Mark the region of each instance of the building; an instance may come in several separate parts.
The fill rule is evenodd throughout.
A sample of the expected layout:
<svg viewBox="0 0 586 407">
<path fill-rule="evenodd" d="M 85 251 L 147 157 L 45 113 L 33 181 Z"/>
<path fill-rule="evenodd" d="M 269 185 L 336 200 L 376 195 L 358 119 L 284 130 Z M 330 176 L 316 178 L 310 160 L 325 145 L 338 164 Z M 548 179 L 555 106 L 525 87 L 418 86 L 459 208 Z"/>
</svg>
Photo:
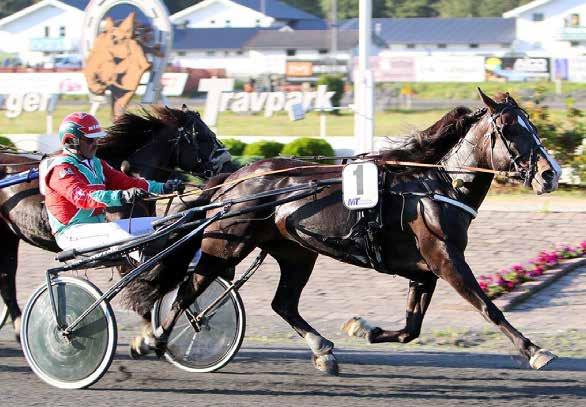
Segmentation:
<svg viewBox="0 0 586 407">
<path fill-rule="evenodd" d="M 586 55 L 586 2 L 582 0 L 536 0 L 504 13 L 503 17 L 516 21 L 517 27 L 516 40 L 511 50 L 518 54 L 525 54 L 530 56 L 571 57 Z"/>
<path fill-rule="evenodd" d="M 84 11 L 87 1 L 81 0 L 43 0 L 35 4 L 0 20 L 0 50 L 9 53 L 17 53 L 24 62 L 32 65 L 46 61 L 51 55 L 60 54 L 74 54 L 80 52 L 81 34 Z"/>
</svg>

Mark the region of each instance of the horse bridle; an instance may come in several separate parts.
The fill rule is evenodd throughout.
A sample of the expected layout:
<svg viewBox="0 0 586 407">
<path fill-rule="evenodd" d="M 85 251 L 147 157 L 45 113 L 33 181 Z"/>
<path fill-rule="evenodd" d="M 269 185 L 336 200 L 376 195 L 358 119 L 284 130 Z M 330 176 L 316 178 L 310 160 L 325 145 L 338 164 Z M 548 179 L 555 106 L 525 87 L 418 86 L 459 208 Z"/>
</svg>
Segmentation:
<svg viewBox="0 0 586 407">
<path fill-rule="evenodd" d="M 491 159 L 491 167 L 495 169 L 493 153 L 497 138 L 500 138 L 510 157 L 511 161 L 509 169 L 519 174 L 519 178 L 525 186 L 529 186 L 537 171 L 538 150 L 544 148 L 539 139 L 535 136 L 533 141 L 534 145 L 529 151 L 524 154 L 512 147 L 512 141 L 506 137 L 504 129 L 508 125 L 502 121 L 500 125 L 497 123 L 497 119 L 507 112 L 518 110 L 522 112 L 525 118 L 530 117 L 525 110 L 513 104 L 506 98 L 504 108 L 497 112 L 490 115 L 490 122 L 492 127 L 492 131 L 486 134 L 486 138 L 490 137 L 491 149 L 490 153 Z M 537 131 L 531 122 L 527 120 L 524 127 L 528 125 L 531 129 L 527 128 L 528 131 L 533 130 L 537 135 Z M 524 165 L 518 161 L 528 157 L 528 164 Z"/>
<path fill-rule="evenodd" d="M 175 155 L 175 161 L 177 165 L 180 161 L 180 145 L 182 141 L 192 145 L 195 151 L 195 159 L 198 164 L 203 164 L 204 168 L 203 174 L 192 171 L 183 171 L 186 173 L 208 179 L 217 174 L 225 163 L 231 161 L 231 156 L 226 147 L 215 137 L 210 137 L 212 144 L 212 148 L 206 160 L 203 160 L 201 150 L 198 141 L 198 137 L 200 133 L 197 128 L 196 123 L 200 117 L 199 112 L 188 112 L 191 116 L 191 122 L 177 129 L 178 136 L 168 141 L 173 144 L 173 148 Z"/>
</svg>

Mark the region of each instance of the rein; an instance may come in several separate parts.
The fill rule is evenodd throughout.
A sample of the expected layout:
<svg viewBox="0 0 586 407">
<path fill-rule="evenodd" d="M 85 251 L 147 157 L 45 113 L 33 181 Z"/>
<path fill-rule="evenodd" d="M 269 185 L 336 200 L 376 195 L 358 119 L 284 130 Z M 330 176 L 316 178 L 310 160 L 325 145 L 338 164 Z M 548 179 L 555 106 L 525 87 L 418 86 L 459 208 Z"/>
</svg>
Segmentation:
<svg viewBox="0 0 586 407">
<path fill-rule="evenodd" d="M 218 189 L 222 187 L 236 184 L 250 179 L 302 169 L 329 168 L 340 168 L 345 166 L 345 164 L 316 164 L 316 165 L 289 167 L 289 168 L 263 172 L 258 174 L 254 174 L 226 182 L 209 188 L 186 192 L 182 194 L 164 194 L 144 200 L 154 200 L 171 199 L 179 196 L 180 197 L 203 194 L 202 193 Z M 372 160 L 379 164 L 388 165 L 413 167 L 434 168 L 443 169 L 447 171 L 454 171 L 479 172 L 508 177 L 518 177 L 520 173 L 511 171 L 500 171 L 468 166 L 454 167 L 449 167 L 439 164 L 431 164 L 406 161 L 388 160 Z"/>
</svg>

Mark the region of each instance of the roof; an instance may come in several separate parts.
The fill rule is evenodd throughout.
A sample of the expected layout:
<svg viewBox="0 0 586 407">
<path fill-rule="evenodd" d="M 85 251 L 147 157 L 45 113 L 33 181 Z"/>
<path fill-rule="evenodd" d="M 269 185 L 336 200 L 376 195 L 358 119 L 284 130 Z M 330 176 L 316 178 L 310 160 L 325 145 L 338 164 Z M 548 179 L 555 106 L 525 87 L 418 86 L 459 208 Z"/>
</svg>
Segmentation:
<svg viewBox="0 0 586 407">
<path fill-rule="evenodd" d="M 256 28 L 176 28 L 174 29 L 173 42 L 173 50 L 210 49 L 242 49 L 245 43 L 262 29 Z"/>
<path fill-rule="evenodd" d="M 42 0 L 42 1 L 35 3 L 1 19 L 0 20 L 0 26 L 7 24 L 42 8 L 47 6 L 51 6 L 59 8 L 65 11 L 75 9 L 81 11 L 86 7 L 81 8 L 75 7 L 67 3 L 70 2 L 74 2 L 81 3 L 81 0 Z"/>
<path fill-rule="evenodd" d="M 250 8 L 269 16 L 277 19 L 294 20 L 303 20 L 301 19 L 312 20 L 318 19 L 320 18 L 278 0 L 230 0 L 243 6 Z M 264 2 L 264 11 L 261 9 Z"/>
<path fill-rule="evenodd" d="M 58 0 L 68 5 L 76 8 L 80 10 L 85 10 L 86 7 L 89 2 L 88 0 Z"/>
<path fill-rule="evenodd" d="M 205 0 L 179 11 L 171 16 L 171 21 L 175 21 L 201 9 L 212 3 L 220 1 L 226 4 L 230 2 L 245 7 L 249 8 L 255 11 L 280 20 L 319 20 L 320 18 L 285 3 L 279 0 Z"/>
<path fill-rule="evenodd" d="M 519 16 L 521 14 L 532 9 L 539 7 L 550 2 L 552 0 L 535 0 L 506 12 L 503 15 L 503 17 L 507 18 Z"/>
<path fill-rule="evenodd" d="M 298 20 L 292 22 L 288 24 L 293 30 L 326 30 L 329 28 L 329 24 L 326 20 L 320 19 L 304 19 Z"/>
<path fill-rule="evenodd" d="M 446 43 L 456 44 L 461 43 L 512 43 L 516 36 L 516 19 L 511 19 L 494 17 L 496 18 L 381 18 L 373 19 L 373 28 L 377 35 L 389 44 L 398 44 L 409 43 L 418 44 L 427 43 L 431 44 Z M 340 26 L 341 30 L 358 30 L 358 19 L 352 19 L 346 21 Z"/>
<path fill-rule="evenodd" d="M 246 48 L 251 49 L 282 49 L 286 48 L 299 49 L 329 49 L 331 45 L 331 32 L 322 30 L 281 31 L 269 30 L 260 31 L 245 44 Z M 338 34 L 338 49 L 352 49 L 356 47 L 358 43 L 358 31 L 340 31 Z"/>
</svg>

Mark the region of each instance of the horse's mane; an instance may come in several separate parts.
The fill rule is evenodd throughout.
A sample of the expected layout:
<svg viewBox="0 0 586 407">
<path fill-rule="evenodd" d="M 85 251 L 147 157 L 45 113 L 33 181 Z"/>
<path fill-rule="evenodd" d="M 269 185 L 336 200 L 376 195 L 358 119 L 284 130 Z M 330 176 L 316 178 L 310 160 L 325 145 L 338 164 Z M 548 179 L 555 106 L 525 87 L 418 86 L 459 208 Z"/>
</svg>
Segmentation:
<svg viewBox="0 0 586 407">
<path fill-rule="evenodd" d="M 436 163 L 465 135 L 469 128 L 485 111 L 481 109 L 472 114 L 471 110 L 465 107 L 457 107 L 446 114 L 434 124 L 425 130 L 416 132 L 399 145 L 381 151 L 382 158 L 386 160 L 392 160 L 409 161 L 427 163 Z"/>
<path fill-rule="evenodd" d="M 127 112 L 117 118 L 112 126 L 106 129 L 108 134 L 101 142 L 98 154 L 105 156 L 127 156 L 146 144 L 155 137 L 162 135 L 162 128 L 175 128 L 179 127 L 186 122 L 187 113 L 180 109 L 173 109 L 166 106 L 155 106 L 148 109 L 144 107 L 135 113 Z"/>
</svg>

